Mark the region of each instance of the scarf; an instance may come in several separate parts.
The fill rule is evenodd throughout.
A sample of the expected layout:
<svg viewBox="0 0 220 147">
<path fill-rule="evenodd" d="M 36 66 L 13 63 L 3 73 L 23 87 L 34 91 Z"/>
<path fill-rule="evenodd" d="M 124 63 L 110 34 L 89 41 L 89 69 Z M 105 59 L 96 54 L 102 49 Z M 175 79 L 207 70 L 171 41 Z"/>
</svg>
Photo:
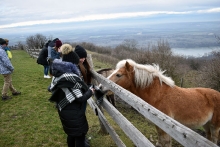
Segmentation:
<svg viewBox="0 0 220 147">
<path fill-rule="evenodd" d="M 76 99 L 82 97 L 84 92 L 88 90 L 88 86 L 84 83 L 80 77 L 73 73 L 65 73 L 58 77 L 53 77 L 51 84 L 50 90 L 51 90 L 53 94 L 49 100 L 53 102 L 56 102 L 59 110 L 61 111 L 64 107 L 70 103 L 71 103 Z M 56 92 L 60 89 L 64 92 L 65 96 L 64 98 L 59 101 Z"/>
</svg>

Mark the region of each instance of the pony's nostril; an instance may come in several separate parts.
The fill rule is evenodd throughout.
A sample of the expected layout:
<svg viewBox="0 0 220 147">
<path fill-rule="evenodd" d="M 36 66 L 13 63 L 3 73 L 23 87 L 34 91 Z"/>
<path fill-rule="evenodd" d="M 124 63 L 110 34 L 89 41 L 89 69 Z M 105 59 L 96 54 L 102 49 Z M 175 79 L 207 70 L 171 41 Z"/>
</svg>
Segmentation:
<svg viewBox="0 0 220 147">
<path fill-rule="evenodd" d="M 102 84 L 99 84 L 98 88 L 101 89 L 103 88 Z"/>
</svg>

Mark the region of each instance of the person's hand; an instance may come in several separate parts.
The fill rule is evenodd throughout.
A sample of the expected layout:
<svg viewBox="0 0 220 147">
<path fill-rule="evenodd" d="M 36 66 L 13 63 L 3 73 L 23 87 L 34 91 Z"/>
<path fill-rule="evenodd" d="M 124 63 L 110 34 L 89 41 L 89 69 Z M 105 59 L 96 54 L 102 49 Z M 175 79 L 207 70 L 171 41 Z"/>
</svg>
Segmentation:
<svg viewBox="0 0 220 147">
<path fill-rule="evenodd" d="M 92 86 L 89 88 L 92 92 L 93 95 L 95 91 L 95 90 Z"/>
</svg>

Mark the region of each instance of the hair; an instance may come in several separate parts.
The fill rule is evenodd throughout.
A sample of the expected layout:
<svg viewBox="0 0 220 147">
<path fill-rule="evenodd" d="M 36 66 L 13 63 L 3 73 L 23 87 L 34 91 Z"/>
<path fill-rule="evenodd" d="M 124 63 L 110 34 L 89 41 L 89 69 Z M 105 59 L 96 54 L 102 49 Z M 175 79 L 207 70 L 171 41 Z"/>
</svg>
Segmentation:
<svg viewBox="0 0 220 147">
<path fill-rule="evenodd" d="M 90 84 L 91 84 L 92 78 L 92 74 L 90 70 L 90 66 L 86 58 L 83 63 L 79 63 L 79 67 L 82 75 L 85 82 L 85 83 Z"/>
<path fill-rule="evenodd" d="M 159 67 L 160 66 L 156 64 L 150 65 L 146 65 L 138 64 L 134 61 L 130 59 L 126 59 L 126 60 L 119 61 L 116 66 L 116 70 L 117 69 L 124 67 L 126 62 L 128 62 L 133 68 L 135 72 L 135 82 L 136 86 L 143 88 L 147 87 L 148 86 L 153 82 L 153 78 L 156 77 L 158 77 L 160 81 L 161 86 L 163 82 L 171 87 L 173 87 L 175 84 L 173 80 L 171 78 L 164 75 L 162 74 L 166 71 L 161 71 Z"/>
<path fill-rule="evenodd" d="M 6 41 L 4 39 L 0 38 L 0 45 L 2 45 L 6 44 Z"/>
</svg>

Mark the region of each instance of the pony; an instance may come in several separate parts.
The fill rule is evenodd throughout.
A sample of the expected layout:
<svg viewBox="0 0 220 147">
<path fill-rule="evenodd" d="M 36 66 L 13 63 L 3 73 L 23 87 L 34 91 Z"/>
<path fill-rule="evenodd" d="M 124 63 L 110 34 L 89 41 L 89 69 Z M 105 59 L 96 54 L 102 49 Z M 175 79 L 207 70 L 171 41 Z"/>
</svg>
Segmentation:
<svg viewBox="0 0 220 147">
<path fill-rule="evenodd" d="M 157 109 L 174 119 L 186 126 L 193 129 L 194 128 L 203 127 L 206 133 L 206 137 L 211 141 L 217 144 L 220 128 L 220 92 L 209 88 L 183 88 L 176 86 L 173 80 L 169 77 L 163 74 L 166 71 L 162 71 L 157 64 L 147 65 L 138 64 L 134 61 L 130 59 L 125 59 L 127 60 L 122 60 L 117 63 L 115 71 L 107 78 L 120 86 L 136 95 Z M 155 146 L 162 147 L 172 147 L 171 138 L 168 134 L 158 127 L 156 126 L 158 136 L 158 140 Z M 106 87 L 103 87 L 103 91 L 107 89 Z"/>
<path fill-rule="evenodd" d="M 115 70 L 111 68 L 103 68 L 105 69 L 101 69 L 97 71 L 95 71 L 106 78 L 111 74 L 113 74 L 111 73 Z M 115 107 L 116 107 L 114 93 L 113 92 L 109 90 L 106 94 L 105 94 L 108 101 Z"/>
</svg>

